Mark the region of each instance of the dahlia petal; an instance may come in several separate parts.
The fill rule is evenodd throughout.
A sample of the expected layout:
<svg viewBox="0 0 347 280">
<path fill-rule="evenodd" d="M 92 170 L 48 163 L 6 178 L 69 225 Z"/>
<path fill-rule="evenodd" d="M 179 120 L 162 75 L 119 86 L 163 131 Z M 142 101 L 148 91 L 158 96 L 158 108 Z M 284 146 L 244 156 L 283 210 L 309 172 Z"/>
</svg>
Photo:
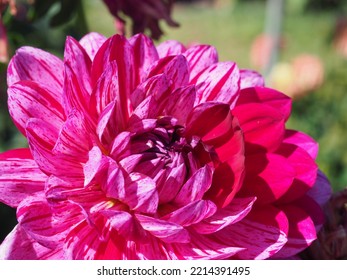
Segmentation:
<svg viewBox="0 0 347 280">
<path fill-rule="evenodd" d="M 91 32 L 81 38 L 79 42 L 80 45 L 84 48 L 86 52 L 89 56 L 91 60 L 93 60 L 97 52 L 102 45 L 106 40 L 106 37 L 96 32 Z"/>
<path fill-rule="evenodd" d="M 196 105 L 209 101 L 213 101 L 222 102 L 228 104 L 233 107 L 239 95 L 240 83 L 240 76 L 239 71 L 235 63 L 231 62 L 220 62 L 210 66 L 203 71 L 198 74 L 190 83 L 192 84 L 196 84 L 197 89 L 197 93 L 196 97 L 195 104 Z"/>
<path fill-rule="evenodd" d="M 155 62 L 152 66 L 148 75 L 148 78 L 162 74 L 163 74 L 168 65 L 175 59 L 176 59 L 177 55 L 172 55 L 170 56 L 169 56 L 161 58 Z"/>
<path fill-rule="evenodd" d="M 117 163 L 109 157 L 103 155 L 98 147 L 94 146 L 89 152 L 89 159 L 84 166 L 84 174 L 85 178 L 84 185 L 86 187 L 95 184 L 99 184 L 107 197 L 117 199 L 122 198 L 126 195 L 124 187 L 124 179 L 123 174 Z"/>
<path fill-rule="evenodd" d="M 44 246 L 53 249 L 57 247 L 64 240 L 67 233 L 70 229 L 81 217 L 79 212 L 70 211 L 73 209 L 67 209 L 69 215 L 64 215 L 64 219 L 58 219 L 54 216 L 51 208 L 44 199 L 29 197 L 20 203 L 17 209 L 17 218 L 20 225 L 35 241 Z"/>
<path fill-rule="evenodd" d="M 17 149 L 10 152 L 0 154 L 0 201 L 12 207 L 17 207 L 22 200 L 30 196 L 35 196 L 44 190 L 45 181 L 47 177 L 39 168 L 36 163 L 31 157 L 29 149 Z"/>
<path fill-rule="evenodd" d="M 64 110 L 59 102 L 55 98 L 54 94 L 48 90 L 46 90 L 37 84 L 31 81 L 21 81 L 14 84 L 8 89 L 8 105 L 10 114 L 18 129 L 25 135 L 25 126 L 29 118 L 39 118 L 47 122 L 50 122 L 58 131 L 62 125 L 65 118 Z"/>
<path fill-rule="evenodd" d="M 108 104 L 99 117 L 96 129 L 96 132 L 98 136 L 99 140 L 106 148 L 106 149 L 109 148 L 108 145 L 114 139 L 117 134 L 121 129 L 120 126 L 125 124 L 124 123 L 120 124 L 122 123 L 117 122 L 117 108 L 116 101 L 112 101 L 112 102 Z"/>
<path fill-rule="evenodd" d="M 171 95 L 166 106 L 165 111 L 166 114 L 172 116 L 176 118 L 180 124 L 185 124 L 189 114 L 192 110 L 194 105 L 195 95 L 195 87 L 193 86 L 186 86 L 188 87 L 179 88 L 174 91 Z"/>
<path fill-rule="evenodd" d="M 210 234 L 218 231 L 230 225 L 238 222 L 244 218 L 251 210 L 253 205 L 256 200 L 256 197 L 250 197 L 246 198 L 234 198 L 230 204 L 223 208 L 218 209 L 216 213 L 209 217 L 207 217 L 198 223 L 197 223 L 192 226 L 195 231 L 200 234 Z"/>
<path fill-rule="evenodd" d="M 131 173 L 127 179 L 126 177 L 126 183 L 125 196 L 120 198 L 123 202 L 127 204 L 132 210 L 136 210 L 137 212 L 146 213 L 152 214 L 156 212 L 158 205 L 159 199 L 157 191 L 155 182 L 149 177 L 143 174 L 137 173 Z"/>
<path fill-rule="evenodd" d="M 167 78 L 172 84 L 171 86 L 172 90 L 185 86 L 187 86 L 189 81 L 189 69 L 187 61 L 184 55 L 178 55 L 168 63 L 165 68 L 163 73 L 165 74 Z"/>
<path fill-rule="evenodd" d="M 63 250 L 59 247 L 52 249 L 45 247 L 41 245 L 33 239 L 25 232 L 20 225 L 17 225 L 5 239 L 0 246 L 0 260 L 45 260 L 50 259 L 55 260 L 64 259 Z"/>
<path fill-rule="evenodd" d="M 246 177 L 242 189 L 240 193 L 247 196 L 252 195 L 257 196 L 257 203 L 265 204 L 273 202 L 284 196 L 289 191 L 296 176 L 296 170 L 286 158 L 280 155 L 269 153 L 265 154 L 260 153 L 252 155 L 246 157 Z"/>
<path fill-rule="evenodd" d="M 218 62 L 218 54 L 216 48 L 212 46 L 206 45 L 199 45 L 191 47 L 187 50 L 183 54 L 187 59 L 190 71 L 190 81 L 194 80 L 197 75 L 205 69 L 214 64 Z"/>
<path fill-rule="evenodd" d="M 140 104 L 143 104 L 148 97 L 150 97 L 152 102 L 156 102 L 151 105 L 151 110 L 154 110 L 156 112 L 162 110 L 162 108 L 155 108 L 158 107 L 162 107 L 161 103 L 163 103 L 167 98 L 168 92 L 170 85 L 166 75 L 162 74 L 159 74 L 148 79 L 144 82 L 139 85 L 131 94 L 130 99 L 131 97 L 131 102 L 134 108 L 144 106 Z M 136 108 L 134 115 L 142 116 Z M 145 115 L 147 118 L 150 112 L 143 112 L 148 114 Z"/>
<path fill-rule="evenodd" d="M 60 154 L 69 155 L 78 158 L 81 162 L 85 162 L 87 159 L 87 155 L 92 145 L 92 143 L 85 123 L 84 116 L 80 112 L 76 111 L 72 111 L 68 117 L 61 130 L 59 134 L 58 138 L 52 151 L 55 154 Z"/>
<path fill-rule="evenodd" d="M 139 86 L 134 92 L 132 97 L 136 98 L 132 100 L 132 104 L 137 104 L 132 116 L 129 122 L 131 123 L 134 117 L 136 122 L 140 119 L 153 118 L 157 118 L 161 113 L 165 107 L 168 97 L 167 93 L 169 89 L 169 81 L 165 75 L 161 74 L 162 75 L 155 76 L 149 79 L 144 83 L 139 85 Z"/>
<path fill-rule="evenodd" d="M 213 143 L 215 144 L 215 150 L 221 163 L 215 169 L 211 188 L 205 193 L 205 198 L 210 199 L 220 207 L 224 207 L 229 204 L 240 189 L 243 183 L 245 172 L 244 140 L 243 133 L 236 118 L 233 117 L 229 128 L 226 128 L 225 135 L 224 135 L 218 139 L 214 139 Z"/>
<path fill-rule="evenodd" d="M 165 260 L 176 259 L 170 252 L 166 250 L 166 243 L 155 237 L 148 234 L 146 237 L 146 243 L 141 243 L 134 241 L 127 241 L 125 250 L 123 250 L 123 260 Z"/>
<path fill-rule="evenodd" d="M 70 231 L 66 238 L 64 245 L 64 256 L 66 259 L 83 260 L 88 260 L 97 259 L 99 252 L 103 252 L 105 249 L 105 242 L 99 239 L 98 233 L 94 228 L 90 227 L 86 221 L 82 219 L 82 221 L 75 225 Z"/>
<path fill-rule="evenodd" d="M 262 150 L 266 150 L 272 152 L 278 148 L 282 142 L 285 131 L 285 120 L 282 114 L 268 105 L 260 103 L 250 103 L 248 104 L 240 105 L 235 107 L 232 112 L 237 118 L 244 133 L 246 148 L 246 154 L 256 153 Z"/>
<path fill-rule="evenodd" d="M 285 143 L 292 144 L 298 146 L 304 150 L 315 160 L 318 154 L 318 143 L 313 139 L 309 136 L 301 132 L 293 130 L 289 130 L 287 129 L 285 133 L 285 137 L 283 141 Z"/>
<path fill-rule="evenodd" d="M 67 63 L 65 63 L 65 74 L 64 81 L 63 98 L 63 102 L 66 114 L 68 115 L 74 110 L 81 112 L 92 125 L 94 128 L 94 121 L 90 113 L 89 108 L 90 96 L 91 90 L 87 91 L 86 87 L 83 84 L 83 80 L 78 77 L 78 72 L 74 72 L 74 69 Z M 85 83 L 88 84 L 88 82 Z"/>
<path fill-rule="evenodd" d="M 99 148 L 95 146 L 89 152 L 89 159 L 83 168 L 84 172 L 84 186 L 89 186 L 93 181 L 97 175 L 98 174 L 99 174 L 102 167 L 102 161 L 103 157 L 102 153 Z"/>
<path fill-rule="evenodd" d="M 287 241 L 288 225 L 288 220 L 285 214 L 281 211 L 272 206 L 267 206 L 250 212 L 246 217 L 237 223 L 229 226 L 220 231 L 217 232 L 212 235 L 216 242 L 220 241 L 231 246 L 244 248 L 246 249 L 237 253 L 236 257 L 242 259 L 265 259 L 272 256 L 283 248 Z"/>
<path fill-rule="evenodd" d="M 261 86 L 259 87 L 253 87 L 242 89 L 240 92 L 240 96 L 237 102 L 237 105 L 252 103 L 260 103 L 265 104 L 271 107 L 276 110 L 283 115 L 285 120 L 289 118 L 291 110 L 291 99 L 286 95 L 278 91 L 273 89 Z"/>
<path fill-rule="evenodd" d="M 55 100 L 56 100 L 60 103 L 62 99 L 61 92 L 62 94 L 63 78 L 63 62 L 57 57 L 49 53 L 42 50 L 31 47 L 21 47 L 11 60 L 8 67 L 7 82 L 9 87 L 19 81 L 29 80 L 35 82 L 45 89 L 50 91 L 53 95 Z"/>
<path fill-rule="evenodd" d="M 143 158 L 144 157 L 143 154 L 133 154 L 135 155 L 131 155 L 124 158 L 119 162 L 120 166 L 129 174 L 133 172 L 135 168 Z"/>
<path fill-rule="evenodd" d="M 77 185 L 68 181 L 64 180 L 52 175 L 46 180 L 45 189 L 45 196 L 47 200 L 47 201 L 51 207 L 57 207 L 57 204 L 64 201 L 69 199 L 70 196 L 80 192 L 80 190 L 84 190 L 83 185 L 84 184 Z"/>
<path fill-rule="evenodd" d="M 142 119 L 136 122 L 132 120 L 128 127 L 129 132 L 136 135 L 140 135 L 144 133 L 152 131 L 156 126 L 157 124 L 157 119 Z M 134 152 L 136 150 L 135 148 Z M 132 147 L 133 149 L 133 144 Z M 148 150 L 148 145 L 147 148 Z"/>
<path fill-rule="evenodd" d="M 84 49 L 76 40 L 71 37 L 67 37 L 65 45 L 64 58 L 65 73 L 64 80 L 64 99 L 65 109 L 67 113 L 74 108 L 84 113 L 88 113 L 88 108 L 90 97 L 91 92 L 92 94 L 91 77 L 91 61 L 88 55 Z"/>
<path fill-rule="evenodd" d="M 315 183 L 312 188 L 310 188 L 306 194 L 319 204 L 321 206 L 325 205 L 330 198 L 332 194 L 332 189 L 330 183 L 328 179 L 321 170 L 318 170 L 317 178 Z"/>
<path fill-rule="evenodd" d="M 91 104 L 90 106 L 91 110 L 97 109 L 95 110 L 98 117 L 109 104 L 116 99 L 119 94 L 118 73 L 118 69 L 116 61 L 112 61 L 108 63 L 104 71 L 100 77 L 97 81 L 96 85 L 93 90 L 91 97 Z"/>
<path fill-rule="evenodd" d="M 26 148 L 17 148 L 19 149 L 14 149 L 3 152 L 0 153 L 0 160 L 5 160 L 9 158 L 24 159 L 33 159 L 30 149 Z"/>
<path fill-rule="evenodd" d="M 217 211 L 217 207 L 213 202 L 206 200 L 199 200 L 190 203 L 164 216 L 160 218 L 186 227 L 195 224 L 199 223 L 199 222 L 212 216 Z"/>
<path fill-rule="evenodd" d="M 118 234 L 119 234 L 125 237 L 129 237 L 133 234 L 132 232 L 134 229 L 134 220 L 133 216 L 129 213 L 124 211 L 104 210 L 103 209 L 100 213 L 107 218 L 107 222 L 109 223 L 111 227 L 117 230 Z"/>
<path fill-rule="evenodd" d="M 207 235 L 199 235 L 191 231 L 190 233 L 191 239 L 189 243 L 180 243 L 164 244 L 167 250 L 174 259 L 183 260 L 212 260 L 216 259 L 219 260 L 223 259 L 227 259 L 244 250 L 244 248 L 236 247 L 225 242 L 217 240 L 214 238 Z"/>
<path fill-rule="evenodd" d="M 322 208 L 322 206 L 318 204 L 318 202 L 313 199 L 309 196 L 307 195 L 302 196 L 299 200 L 295 202 L 295 205 L 298 206 L 308 214 L 315 226 L 316 230 L 318 233 L 322 226 L 325 221 L 325 217 Z"/>
<path fill-rule="evenodd" d="M 30 149 L 34 159 L 40 168 L 44 173 L 49 174 L 55 175 L 62 178 L 69 178 L 70 180 L 78 182 L 82 180 L 83 182 L 83 169 L 81 163 L 77 161 L 70 157 L 54 155 L 52 151 L 55 142 L 57 138 L 57 133 L 49 124 L 42 121 L 38 119 L 30 119 L 27 124 L 26 131 Z"/>
<path fill-rule="evenodd" d="M 309 246 L 316 238 L 316 233 L 315 226 L 313 222 L 307 213 L 297 206 L 287 204 L 289 205 L 281 205 L 281 209 L 286 215 L 288 219 L 289 223 L 288 241 L 285 245 L 274 257 L 277 258 L 285 258 L 293 256 L 297 254 Z"/>
<path fill-rule="evenodd" d="M 181 205 L 185 205 L 191 202 L 201 199 L 206 191 L 211 187 L 213 170 L 209 165 L 205 165 L 196 171 L 186 182 L 182 187 L 174 199 L 174 203 Z"/>
<path fill-rule="evenodd" d="M 150 233 L 154 236 L 167 243 L 185 243 L 190 242 L 190 237 L 188 231 L 178 224 L 146 216 L 138 214 L 135 214 L 136 218 L 140 223 L 144 230 Z"/>
<path fill-rule="evenodd" d="M 236 159 L 232 164 L 226 162 L 219 164 L 215 170 L 213 175 L 212 184 L 209 190 L 204 194 L 204 199 L 208 199 L 212 201 L 219 207 L 223 208 L 229 204 L 233 199 L 237 193 L 241 188 L 244 176 L 244 157 L 242 156 Z"/>
<path fill-rule="evenodd" d="M 116 162 L 110 160 L 108 171 L 106 178 L 107 178 L 105 184 L 102 185 L 102 188 L 105 193 L 107 197 L 111 197 L 112 198 L 117 199 L 125 194 L 124 185 L 124 179 L 123 174 L 121 170 L 116 163 Z"/>
<path fill-rule="evenodd" d="M 130 155 L 129 146 L 130 142 L 130 138 L 132 134 L 132 133 L 125 131 L 123 131 L 116 136 L 112 142 L 110 153 L 110 156 L 116 160 L 117 161 L 118 161 L 125 157 Z"/>
<path fill-rule="evenodd" d="M 167 174 L 165 182 L 163 183 L 161 188 L 159 188 L 159 197 L 160 203 L 167 203 L 174 199 L 178 192 L 181 188 L 183 184 L 187 174 L 186 165 L 182 163 L 182 164 L 179 165 L 175 167 L 170 170 L 169 174 Z"/>
<path fill-rule="evenodd" d="M 134 58 L 134 69 L 136 69 L 135 84 L 138 84 L 144 81 L 145 77 L 146 78 L 152 64 L 159 59 L 157 51 L 153 43 L 149 38 L 142 34 L 138 34 L 130 38 L 129 43 L 133 46 Z"/>
<path fill-rule="evenodd" d="M 277 153 L 282 155 L 286 157 L 290 163 L 294 167 L 296 174 L 295 179 L 292 186 L 281 199 L 281 202 L 291 202 L 299 198 L 305 194 L 314 184 L 317 178 L 318 166 L 312 158 L 306 151 L 299 147 L 292 144 L 283 143 L 278 150 Z"/>
<path fill-rule="evenodd" d="M 264 87 L 265 83 L 264 79 L 258 72 L 251 70 L 245 69 L 241 69 L 240 72 L 241 79 L 241 83 L 240 88 L 242 89 L 250 87 Z"/>
<path fill-rule="evenodd" d="M 119 35 L 115 35 L 107 39 L 104 43 L 99 50 L 94 59 L 92 67 L 92 72 L 93 84 L 96 84 L 96 82 L 105 70 L 105 66 L 107 66 L 110 61 L 116 61 L 118 68 L 119 94 L 119 105 L 125 118 L 128 118 L 131 113 L 130 103 L 129 100 L 131 92 L 135 89 L 135 76 L 134 59 L 133 46 L 123 37 Z"/>
<path fill-rule="evenodd" d="M 160 58 L 182 54 L 186 49 L 183 44 L 177 41 L 173 40 L 168 40 L 161 43 L 157 46 L 157 50 Z"/>
<path fill-rule="evenodd" d="M 213 139 L 225 134 L 225 129 L 230 127 L 232 119 L 230 113 L 229 105 L 221 103 L 209 102 L 207 103 L 203 103 L 193 108 L 193 109 L 187 117 L 186 128 L 187 137 L 196 136 L 202 137 L 204 141 Z"/>
<path fill-rule="evenodd" d="M 85 49 L 72 37 L 68 36 L 65 43 L 64 58 L 64 64 L 68 64 L 71 68 L 73 73 L 75 73 L 78 78 L 78 82 L 80 82 L 80 86 L 84 88 L 86 92 L 91 93 L 91 65 L 92 63 Z"/>
</svg>

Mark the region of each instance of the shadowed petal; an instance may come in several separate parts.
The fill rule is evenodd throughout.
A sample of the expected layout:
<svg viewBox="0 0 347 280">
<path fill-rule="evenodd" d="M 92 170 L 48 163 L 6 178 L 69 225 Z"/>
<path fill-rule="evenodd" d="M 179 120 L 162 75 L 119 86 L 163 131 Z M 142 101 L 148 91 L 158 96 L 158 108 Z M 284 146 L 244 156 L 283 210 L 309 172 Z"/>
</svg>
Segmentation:
<svg viewBox="0 0 347 280">
<path fill-rule="evenodd" d="M 283 143 L 276 153 L 278 153 L 286 157 L 295 170 L 296 175 L 294 180 L 293 185 L 280 200 L 282 202 L 291 202 L 301 197 L 313 186 L 315 182 L 317 177 L 318 167 L 310 155 L 303 149 L 299 147 L 292 144 Z"/>
<path fill-rule="evenodd" d="M 240 105 L 235 107 L 232 112 L 237 118 L 244 133 L 246 148 L 246 154 L 250 154 L 258 152 L 260 150 L 265 149 L 270 152 L 274 151 L 281 145 L 285 131 L 285 120 L 282 113 L 263 103 L 250 103 L 248 104 Z"/>
<path fill-rule="evenodd" d="M 330 183 L 328 179 L 321 170 L 318 170 L 317 178 L 315 183 L 312 188 L 310 188 L 308 192 L 306 194 L 313 199 L 321 206 L 322 206 L 328 201 L 332 194 L 332 189 Z"/>
<path fill-rule="evenodd" d="M 239 192 L 243 195 L 252 196 L 257 196 L 257 203 L 264 204 L 274 202 L 285 195 L 289 191 L 296 176 L 296 170 L 286 158 L 280 155 L 268 153 L 266 154 L 259 153 L 246 157 L 245 163 L 247 176 L 246 177 L 241 191 Z"/>
<path fill-rule="evenodd" d="M 232 117 L 230 113 L 229 105 L 221 103 L 209 102 L 207 103 L 203 103 L 195 107 L 190 113 L 187 118 L 186 127 L 186 133 L 187 137 L 198 136 L 202 138 L 205 141 L 211 140 L 219 137 L 225 134 L 231 125 Z"/>
<path fill-rule="evenodd" d="M 281 208 L 288 218 L 289 224 L 288 240 L 284 247 L 273 257 L 278 258 L 287 258 L 295 255 L 303 250 L 309 246 L 316 238 L 316 233 L 315 226 L 312 220 L 307 213 L 300 208 L 294 205 L 282 205 Z"/>
<path fill-rule="evenodd" d="M 293 144 L 298 146 L 304 150 L 314 159 L 316 159 L 318 152 L 318 143 L 313 139 L 309 136 L 299 131 L 291 130 L 287 129 L 285 133 L 285 137 L 283 141 L 284 143 Z"/>
</svg>

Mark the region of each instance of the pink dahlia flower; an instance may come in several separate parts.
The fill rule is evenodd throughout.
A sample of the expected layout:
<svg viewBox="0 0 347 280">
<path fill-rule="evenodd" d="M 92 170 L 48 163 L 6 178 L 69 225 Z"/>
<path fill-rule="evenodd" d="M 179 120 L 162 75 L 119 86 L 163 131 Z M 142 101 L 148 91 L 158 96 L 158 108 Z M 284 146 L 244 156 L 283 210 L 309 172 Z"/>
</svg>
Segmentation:
<svg viewBox="0 0 347 280">
<path fill-rule="evenodd" d="M 187 49 L 177 41 L 167 41 L 156 47 L 145 35 L 136 35 L 128 40 L 118 34 L 108 39 L 96 33 L 90 33 L 79 42 L 71 38 L 67 39 L 63 61 L 49 53 L 29 47 L 19 49 L 8 66 L 8 107 L 15 124 L 28 140 L 29 148 L 17 149 L 0 154 L 0 201 L 17 208 L 18 224 L 0 246 L 0 256 L 4 259 L 247 259 L 286 258 L 295 255 L 316 239 L 316 231 L 322 223 L 321 205 L 329 195 L 330 187 L 316 166 L 317 145 L 311 138 L 300 132 L 285 129 L 285 123 L 290 114 L 291 100 L 278 91 L 264 87 L 262 77 L 254 71 L 240 70 L 234 62 L 219 62 L 214 46 L 198 45 Z"/>
</svg>

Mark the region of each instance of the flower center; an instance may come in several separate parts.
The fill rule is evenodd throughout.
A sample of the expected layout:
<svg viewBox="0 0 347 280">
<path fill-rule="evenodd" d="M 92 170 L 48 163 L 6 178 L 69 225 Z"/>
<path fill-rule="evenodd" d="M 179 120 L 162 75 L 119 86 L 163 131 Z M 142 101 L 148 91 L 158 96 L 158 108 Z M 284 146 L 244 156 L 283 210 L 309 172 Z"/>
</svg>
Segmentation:
<svg viewBox="0 0 347 280">
<path fill-rule="evenodd" d="M 153 179 L 157 177 L 159 172 L 164 169 L 174 168 L 184 163 L 187 172 L 186 176 L 189 177 L 198 169 L 207 164 L 213 166 L 219 162 L 218 157 L 213 147 L 205 144 L 199 137 L 194 136 L 190 138 L 185 138 L 185 127 L 178 124 L 176 119 L 172 117 L 162 117 L 157 120 L 156 125 L 152 130 L 132 136 L 130 147 L 130 154 L 140 154 L 143 156 L 133 171 L 145 174 Z"/>
</svg>

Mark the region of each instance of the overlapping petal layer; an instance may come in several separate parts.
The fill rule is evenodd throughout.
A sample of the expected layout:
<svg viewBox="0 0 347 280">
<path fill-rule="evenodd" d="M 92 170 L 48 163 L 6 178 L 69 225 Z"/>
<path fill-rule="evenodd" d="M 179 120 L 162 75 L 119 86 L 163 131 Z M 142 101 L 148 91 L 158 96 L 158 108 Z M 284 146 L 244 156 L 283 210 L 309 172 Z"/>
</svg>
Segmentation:
<svg viewBox="0 0 347 280">
<path fill-rule="evenodd" d="M 0 246 L 0 257 L 5 259 L 255 259 L 291 257 L 307 247 L 316 237 L 316 231 L 322 223 L 320 205 L 329 197 L 330 185 L 316 165 L 317 145 L 315 141 L 303 133 L 286 129 L 285 124 L 290 115 L 290 99 L 278 91 L 264 87 L 264 79 L 252 70 L 239 70 L 235 62 L 218 62 L 217 50 L 211 46 L 201 45 L 187 48 L 175 41 L 167 41 L 156 47 L 145 35 L 137 35 L 129 39 L 116 35 L 108 39 L 96 33 L 90 33 L 79 41 L 67 38 L 63 61 L 43 51 L 25 47 L 17 51 L 9 66 L 8 75 L 9 110 L 15 124 L 28 140 L 29 148 L 10 151 L 0 155 L 0 187 L 1 201 L 17 209 L 18 225 Z"/>
</svg>

